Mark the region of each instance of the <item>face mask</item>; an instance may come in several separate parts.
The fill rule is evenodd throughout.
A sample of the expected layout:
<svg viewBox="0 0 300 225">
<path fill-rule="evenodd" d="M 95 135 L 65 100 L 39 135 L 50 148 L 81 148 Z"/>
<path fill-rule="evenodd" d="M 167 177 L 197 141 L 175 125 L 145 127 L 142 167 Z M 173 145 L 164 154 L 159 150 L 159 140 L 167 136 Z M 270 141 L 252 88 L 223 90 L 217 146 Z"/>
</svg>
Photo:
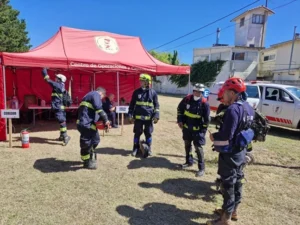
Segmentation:
<svg viewBox="0 0 300 225">
<path fill-rule="evenodd" d="M 194 100 L 197 101 L 202 97 L 193 96 Z"/>
</svg>

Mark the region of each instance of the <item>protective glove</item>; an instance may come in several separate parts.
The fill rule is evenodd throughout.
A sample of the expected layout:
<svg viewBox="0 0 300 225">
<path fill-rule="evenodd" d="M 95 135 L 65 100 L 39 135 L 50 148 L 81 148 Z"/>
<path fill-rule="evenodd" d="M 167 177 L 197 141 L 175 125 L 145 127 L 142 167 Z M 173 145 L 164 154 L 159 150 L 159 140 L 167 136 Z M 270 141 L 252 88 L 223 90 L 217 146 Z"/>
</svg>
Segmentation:
<svg viewBox="0 0 300 225">
<path fill-rule="evenodd" d="M 178 125 L 180 129 L 183 129 L 183 123 L 182 122 L 178 122 Z"/>
<path fill-rule="evenodd" d="M 157 123 L 159 119 L 158 118 L 154 118 L 153 121 L 155 125 Z"/>
<path fill-rule="evenodd" d="M 130 115 L 128 119 L 130 124 L 132 124 L 134 121 L 133 117 Z"/>
<path fill-rule="evenodd" d="M 105 132 L 108 133 L 110 128 L 111 128 L 110 123 L 108 120 L 106 123 L 105 121 Z"/>
</svg>

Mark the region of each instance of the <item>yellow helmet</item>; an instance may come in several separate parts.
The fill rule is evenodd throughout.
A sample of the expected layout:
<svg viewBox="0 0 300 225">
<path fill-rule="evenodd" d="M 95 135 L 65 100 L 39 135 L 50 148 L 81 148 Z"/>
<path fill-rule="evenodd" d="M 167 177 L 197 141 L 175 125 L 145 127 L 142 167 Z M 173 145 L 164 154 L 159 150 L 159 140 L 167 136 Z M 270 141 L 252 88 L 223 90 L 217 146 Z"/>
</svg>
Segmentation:
<svg viewBox="0 0 300 225">
<path fill-rule="evenodd" d="M 140 74 L 139 80 L 141 81 L 145 81 L 149 83 L 150 85 L 151 83 L 151 76 L 147 74 Z"/>
</svg>

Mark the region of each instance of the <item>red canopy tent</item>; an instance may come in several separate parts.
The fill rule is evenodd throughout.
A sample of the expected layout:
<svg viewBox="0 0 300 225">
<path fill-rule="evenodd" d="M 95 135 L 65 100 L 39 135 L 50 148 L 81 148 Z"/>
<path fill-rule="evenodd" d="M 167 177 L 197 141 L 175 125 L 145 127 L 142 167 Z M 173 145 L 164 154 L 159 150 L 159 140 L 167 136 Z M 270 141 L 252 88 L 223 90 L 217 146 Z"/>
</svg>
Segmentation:
<svg viewBox="0 0 300 225">
<path fill-rule="evenodd" d="M 57 73 L 61 73 L 67 76 L 68 80 L 72 80 L 72 97 L 81 99 L 86 93 L 101 85 L 105 87 L 108 93 L 112 93 L 117 94 L 118 102 L 121 96 L 128 102 L 134 89 L 138 87 L 138 80 L 136 75 L 143 72 L 155 76 L 173 74 L 190 74 L 190 66 L 176 66 L 163 63 L 151 56 L 144 48 L 139 37 L 126 36 L 122 35 L 99 31 L 93 31 L 77 29 L 65 27 L 60 27 L 59 31 L 51 38 L 41 45 L 25 53 L 0 53 L 0 109 L 6 109 L 6 98 L 16 94 L 20 102 L 24 99 L 24 95 L 33 94 L 49 103 L 51 89 L 42 78 L 41 73 L 41 68 L 48 67 L 50 77 Z M 5 120 L 0 119 L 0 140 L 6 140 L 6 125 Z M 70 85 L 67 80 L 66 89 Z"/>
</svg>

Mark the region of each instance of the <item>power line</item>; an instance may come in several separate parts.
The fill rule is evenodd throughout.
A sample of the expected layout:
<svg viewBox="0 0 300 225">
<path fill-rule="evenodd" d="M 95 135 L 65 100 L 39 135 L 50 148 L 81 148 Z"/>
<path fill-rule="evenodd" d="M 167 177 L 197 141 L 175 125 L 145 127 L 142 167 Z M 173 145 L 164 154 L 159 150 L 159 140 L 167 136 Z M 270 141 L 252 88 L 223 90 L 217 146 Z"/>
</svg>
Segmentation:
<svg viewBox="0 0 300 225">
<path fill-rule="evenodd" d="M 203 39 L 205 38 L 216 34 L 215 30 L 214 32 L 211 33 L 200 37 L 184 43 L 174 47 L 169 48 L 161 52 L 163 52 L 168 51 L 172 49 L 178 48 L 193 42 L 198 40 Z M 294 2 L 298 1 L 299 0 L 295 0 L 291 1 L 287 3 L 276 7 L 271 10 L 273 10 L 284 7 Z M 232 24 L 234 25 L 230 25 L 226 27 L 219 29 L 222 31 L 234 26 L 236 26 L 236 24 Z M 250 20 L 251 19 L 253 18 L 248 18 L 250 19 L 245 20 L 245 22 Z"/>
<path fill-rule="evenodd" d="M 154 48 L 150 50 L 154 50 L 160 48 L 173 42 L 178 40 L 191 34 L 196 32 L 209 26 L 213 24 L 230 16 L 250 6 L 260 1 L 261 0 L 256 0 L 256 1 L 233 12 L 212 22 L 205 25 L 195 30 L 190 32 L 175 39 L 159 46 L 155 48 Z"/>
</svg>

